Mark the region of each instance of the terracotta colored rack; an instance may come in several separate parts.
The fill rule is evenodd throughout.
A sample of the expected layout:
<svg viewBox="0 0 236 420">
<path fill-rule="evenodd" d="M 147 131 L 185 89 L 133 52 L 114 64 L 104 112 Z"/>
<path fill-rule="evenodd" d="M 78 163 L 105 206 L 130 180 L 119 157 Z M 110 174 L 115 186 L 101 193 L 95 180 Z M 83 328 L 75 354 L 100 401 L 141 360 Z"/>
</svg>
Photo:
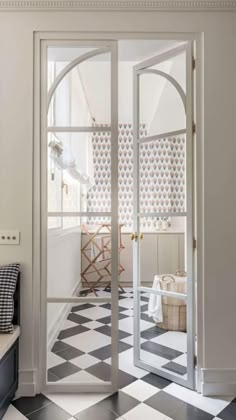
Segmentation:
<svg viewBox="0 0 236 420">
<path fill-rule="evenodd" d="M 92 292 L 97 296 L 96 287 L 104 287 L 105 292 L 111 289 L 112 275 L 111 270 L 112 262 L 111 235 L 112 229 L 111 224 L 102 223 L 104 224 L 94 225 L 83 224 L 81 227 L 81 232 L 83 240 L 81 250 L 82 268 L 81 277 L 83 282 L 89 288 L 82 295 L 87 295 Z M 122 242 L 122 232 L 121 232 L 123 225 L 119 224 L 118 237 L 119 241 L 118 248 L 119 261 L 118 266 L 118 272 L 119 280 L 121 273 L 125 270 L 120 261 L 120 254 L 125 247 Z M 124 292 L 122 286 L 118 282 L 119 289 Z"/>
</svg>

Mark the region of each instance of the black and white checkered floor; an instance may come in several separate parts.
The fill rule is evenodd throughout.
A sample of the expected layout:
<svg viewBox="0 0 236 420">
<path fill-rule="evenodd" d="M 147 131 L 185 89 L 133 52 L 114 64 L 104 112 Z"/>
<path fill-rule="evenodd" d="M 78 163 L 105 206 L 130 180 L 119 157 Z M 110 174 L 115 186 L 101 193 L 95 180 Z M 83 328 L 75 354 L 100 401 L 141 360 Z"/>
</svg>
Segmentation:
<svg viewBox="0 0 236 420">
<path fill-rule="evenodd" d="M 3 420 L 21 420 L 25 419 L 38 420 L 90 420 L 95 417 L 99 420 L 140 420 L 148 416 L 150 420 L 210 420 L 214 419 L 231 420 L 236 419 L 236 399 L 230 398 L 208 398 L 134 366 L 133 361 L 133 290 L 126 288 L 125 293 L 120 293 L 119 298 L 119 385 L 120 391 L 112 395 L 105 394 L 69 394 L 41 395 L 31 398 L 20 398 L 15 400 L 6 413 Z M 100 304 L 89 303 L 73 306 L 56 341 L 48 355 L 48 380 L 52 382 L 80 382 L 109 381 L 111 377 L 111 316 L 110 303 Z M 148 295 L 143 294 L 141 298 L 141 359 L 183 377 L 186 375 L 186 334 L 179 332 L 168 332 L 157 327 L 147 313 Z M 102 291 L 98 291 L 98 295 L 107 295 Z"/>
<path fill-rule="evenodd" d="M 111 309 L 109 303 L 87 303 L 73 306 L 58 336 L 56 341 L 48 355 L 48 378 L 49 382 L 109 381 L 111 377 Z M 149 296 L 142 293 L 140 301 L 141 311 L 140 329 L 141 333 L 141 359 L 169 371 L 173 371 L 179 376 L 186 377 L 186 334 L 181 332 L 171 332 L 158 328 L 147 313 Z M 122 374 L 120 386 L 126 385 L 135 378 L 142 378 L 147 372 L 134 366 L 133 359 L 133 290 L 126 288 L 125 293 L 119 292 L 119 363 Z M 98 296 L 110 297 L 110 293 L 97 289 Z"/>
</svg>

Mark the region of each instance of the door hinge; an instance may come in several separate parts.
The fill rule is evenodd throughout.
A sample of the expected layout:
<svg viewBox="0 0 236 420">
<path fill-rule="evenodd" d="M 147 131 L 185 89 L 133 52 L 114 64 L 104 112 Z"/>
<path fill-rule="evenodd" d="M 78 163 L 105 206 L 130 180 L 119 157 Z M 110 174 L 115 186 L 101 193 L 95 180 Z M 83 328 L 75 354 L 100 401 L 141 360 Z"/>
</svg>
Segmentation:
<svg viewBox="0 0 236 420">
<path fill-rule="evenodd" d="M 197 123 L 193 122 L 192 127 L 193 134 L 197 133 L 196 132 L 196 124 Z"/>
<path fill-rule="evenodd" d="M 192 67 L 194 71 L 196 67 L 196 61 L 195 57 L 192 57 Z"/>
<path fill-rule="evenodd" d="M 194 366 L 196 369 L 197 365 L 197 357 L 198 356 L 194 355 Z"/>
<path fill-rule="evenodd" d="M 193 249 L 196 249 L 197 247 L 197 241 L 194 237 L 193 239 Z"/>
</svg>

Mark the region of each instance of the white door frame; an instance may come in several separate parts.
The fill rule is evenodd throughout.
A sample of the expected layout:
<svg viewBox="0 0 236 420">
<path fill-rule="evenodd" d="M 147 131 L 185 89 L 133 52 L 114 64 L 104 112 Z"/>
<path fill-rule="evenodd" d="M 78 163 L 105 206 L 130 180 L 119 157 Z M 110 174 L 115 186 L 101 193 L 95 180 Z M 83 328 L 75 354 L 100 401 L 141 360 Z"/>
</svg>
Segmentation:
<svg viewBox="0 0 236 420">
<path fill-rule="evenodd" d="M 134 361 L 137 366 L 155 373 L 168 379 L 190 388 L 195 388 L 194 356 L 195 350 L 195 339 L 194 316 L 195 305 L 194 294 L 193 257 L 193 231 L 194 227 L 193 214 L 193 98 L 192 94 L 193 88 L 193 50 L 192 41 L 189 41 L 185 44 L 167 51 L 162 54 L 157 55 L 134 66 L 133 73 L 133 91 L 134 125 L 133 129 L 134 133 L 134 230 L 137 234 L 137 240 L 133 242 L 134 314 Z M 164 212 L 158 213 L 141 213 L 139 209 L 139 146 L 144 143 L 157 140 L 165 137 L 178 135 L 180 133 L 186 134 L 186 211 L 179 213 Z M 140 292 L 150 293 L 161 296 L 179 297 L 186 301 L 187 307 L 187 379 L 182 378 L 169 372 L 158 368 L 153 365 L 143 361 L 140 356 L 141 345 L 140 340 Z M 151 288 L 141 286 L 140 279 L 140 248 L 139 244 L 140 228 L 140 218 L 143 217 L 186 217 L 186 237 L 187 259 L 187 295 L 172 292 L 155 290 Z M 184 52 L 186 53 L 186 94 L 176 80 L 168 76 L 168 80 L 175 88 L 182 100 L 186 118 L 186 128 L 156 135 L 147 136 L 140 138 L 139 133 L 140 119 L 139 121 L 140 97 L 139 89 L 140 81 L 140 77 L 144 74 L 154 73 L 160 76 L 167 78 L 165 73 L 155 70 L 149 69 L 153 66 L 175 57 Z"/>
<path fill-rule="evenodd" d="M 117 271 L 118 263 L 118 95 L 118 72 L 117 49 L 117 41 L 89 41 L 79 40 L 75 41 L 65 40 L 56 40 L 52 38 L 41 40 L 41 61 L 40 65 L 41 69 L 41 271 L 42 275 L 41 288 L 41 326 L 42 354 L 40 362 L 41 384 L 43 391 L 50 392 L 111 392 L 117 390 L 118 386 L 118 275 Z M 111 189 L 112 193 L 111 204 L 111 211 L 106 213 L 96 212 L 48 212 L 47 182 L 48 164 L 47 160 L 48 152 L 48 141 L 47 136 L 48 132 L 56 131 L 73 132 L 94 132 L 93 127 L 48 127 L 48 118 L 47 118 L 50 102 L 55 91 L 61 80 L 77 65 L 82 62 L 99 54 L 106 54 L 108 51 L 111 55 L 111 123 L 109 128 L 111 133 Z M 112 265 L 111 263 L 112 274 L 111 297 L 76 297 L 64 296 L 66 297 L 55 296 L 51 297 L 47 295 L 47 244 L 48 222 L 48 217 L 77 217 L 89 216 L 107 216 L 111 218 L 112 236 L 111 247 L 112 245 Z M 58 382 L 54 383 L 47 382 L 47 307 L 49 303 L 61 303 L 82 303 L 91 302 L 104 303 L 109 302 L 112 306 L 112 327 L 111 342 L 112 352 L 111 375 L 111 381 L 85 383 L 62 383 Z M 51 46 L 70 46 L 72 45 L 94 47 L 94 51 L 81 55 L 78 59 L 74 60 L 62 70 L 48 91 L 47 88 L 47 48 Z M 95 131 L 103 131 L 103 127 L 97 127 Z"/>
<path fill-rule="evenodd" d="M 42 367 L 41 346 L 43 331 L 43 325 L 41 317 L 41 302 L 40 293 L 43 275 L 42 256 L 41 252 L 43 237 L 41 233 L 41 189 L 42 185 L 41 178 L 41 105 L 40 89 L 42 77 L 40 66 L 41 44 L 44 40 L 68 40 L 72 42 L 88 40 L 102 40 L 106 41 L 111 40 L 120 40 L 131 39 L 162 40 L 191 41 L 195 42 L 195 53 L 196 63 L 195 72 L 196 76 L 195 87 L 197 93 L 196 98 L 195 120 L 198 139 L 197 144 L 194 145 L 196 161 L 194 163 L 194 169 L 196 174 L 195 181 L 195 194 L 197 199 L 195 203 L 194 214 L 196 222 L 195 227 L 195 236 L 198 244 L 197 251 L 198 258 L 193 271 L 198 274 L 197 279 L 197 306 L 196 310 L 197 324 L 197 353 L 198 357 L 197 372 L 197 389 L 200 393 L 201 383 L 201 368 L 203 365 L 204 349 L 203 334 L 203 294 L 204 272 L 204 214 L 203 210 L 204 198 L 204 173 L 203 171 L 204 163 L 203 106 L 203 37 L 202 33 L 150 32 L 114 32 L 110 31 L 90 32 L 54 32 L 42 31 L 34 33 L 34 106 L 33 119 L 34 123 L 33 134 L 34 139 L 33 162 L 34 173 L 33 190 L 33 273 L 33 307 L 35 308 L 34 315 L 34 329 L 33 350 L 35 370 L 35 392 L 38 393 L 42 391 L 42 384 L 40 372 Z"/>
</svg>

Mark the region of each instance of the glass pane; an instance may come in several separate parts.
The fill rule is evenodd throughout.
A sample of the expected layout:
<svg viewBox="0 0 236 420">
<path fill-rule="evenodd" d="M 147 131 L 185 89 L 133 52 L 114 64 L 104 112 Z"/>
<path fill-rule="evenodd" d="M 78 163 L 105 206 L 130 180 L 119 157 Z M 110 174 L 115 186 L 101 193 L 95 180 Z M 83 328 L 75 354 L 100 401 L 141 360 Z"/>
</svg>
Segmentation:
<svg viewBox="0 0 236 420">
<path fill-rule="evenodd" d="M 152 293 L 146 293 L 140 292 L 140 316 L 139 320 L 140 336 L 140 360 L 156 368 L 182 378 L 186 380 L 187 374 L 187 309 L 186 300 L 169 297 L 157 296 Z M 171 289 L 175 290 L 186 289 L 186 277 L 182 277 L 179 285 L 172 283 Z M 169 281 L 166 278 L 166 283 Z"/>
<path fill-rule="evenodd" d="M 187 128 L 186 127 L 186 116 L 183 102 L 179 93 L 172 83 L 160 74 L 155 74 L 156 70 L 163 72 L 172 77 L 182 87 L 184 94 L 186 91 L 186 57 L 185 52 L 175 57 L 164 62 L 149 68 L 149 71 L 153 70 L 154 72 L 140 75 L 140 123 L 145 124 L 146 130 L 146 136 L 150 136 Z"/>
<path fill-rule="evenodd" d="M 105 332 L 101 327 L 100 318 L 110 316 L 111 310 L 106 308 L 107 304 L 90 302 L 85 304 L 53 303 L 48 303 L 47 314 L 47 349 L 47 379 L 49 383 L 92 383 L 96 382 L 100 383 L 104 382 L 111 381 L 111 365 L 110 361 L 111 353 L 111 326 L 107 324 Z M 101 356 L 106 353 L 106 360 Z"/>
<path fill-rule="evenodd" d="M 186 207 L 186 144 L 185 135 L 180 135 L 176 137 L 170 137 L 139 144 L 139 209 L 141 213 L 158 212 L 184 212 Z"/>
<path fill-rule="evenodd" d="M 76 46 L 72 47 L 65 46 L 67 47 L 48 47 L 48 90 L 51 86 L 51 85 L 60 72 L 62 70 L 71 62 L 77 58 L 91 51 L 95 51 L 97 49 L 93 47 L 80 47 Z"/>
<path fill-rule="evenodd" d="M 49 199 L 49 211 L 80 212 L 111 212 L 111 143 L 110 132 L 88 133 L 58 133 L 49 133 L 48 137 L 49 145 L 48 157 Z M 100 222 L 108 220 L 106 218 L 102 218 Z M 92 217 L 90 222 L 93 223 Z"/>
<path fill-rule="evenodd" d="M 140 218 L 140 234 L 142 238 L 139 242 L 140 252 L 140 286 L 150 287 L 154 286 L 156 276 L 161 277 L 167 274 L 172 276 L 176 273 L 184 274 L 187 270 L 186 265 L 186 217 L 177 217 L 173 218 Z"/>
<path fill-rule="evenodd" d="M 48 115 L 48 126 L 79 126 L 110 125 L 111 121 L 111 60 L 110 53 L 105 53 L 92 58 L 88 59 L 75 67 L 63 78 L 57 87 L 51 100 Z M 65 64 L 60 62 L 56 64 L 56 70 L 50 72 L 50 79 L 51 83 L 65 66 Z M 51 64 L 49 70 L 53 65 Z"/>
<path fill-rule="evenodd" d="M 94 219 L 92 224 L 89 217 L 82 217 L 78 218 L 68 217 L 61 218 L 61 229 L 51 229 L 50 226 L 53 218 L 49 217 L 47 256 L 47 265 L 48 269 L 47 284 L 47 296 L 51 298 L 60 297 L 88 296 L 95 297 L 111 297 L 112 271 L 112 236 L 111 219 L 108 217 L 106 222 L 100 222 L 100 218 Z M 119 263 L 118 268 L 120 291 L 123 291 L 121 284 L 123 284 L 126 261 L 125 254 L 125 244 L 123 230 L 123 226 L 119 225 L 118 233 L 119 243 L 118 241 Z M 73 219 L 73 226 L 70 220 Z"/>
<path fill-rule="evenodd" d="M 53 229 L 50 228 L 54 218 L 49 217 L 48 238 L 48 253 L 47 257 L 48 263 L 48 297 L 92 296 L 93 297 L 111 297 L 112 265 L 112 236 L 111 219 L 107 218 L 107 222 L 100 222 L 99 218 L 93 218 L 94 223 L 90 223 L 89 217 L 67 217 L 61 218 L 61 229 Z M 122 226 L 119 224 L 119 255 L 123 252 L 124 248 Z M 118 270 L 121 282 L 124 269 L 123 265 L 120 260 Z M 74 219 L 72 224 L 70 219 Z"/>
</svg>

